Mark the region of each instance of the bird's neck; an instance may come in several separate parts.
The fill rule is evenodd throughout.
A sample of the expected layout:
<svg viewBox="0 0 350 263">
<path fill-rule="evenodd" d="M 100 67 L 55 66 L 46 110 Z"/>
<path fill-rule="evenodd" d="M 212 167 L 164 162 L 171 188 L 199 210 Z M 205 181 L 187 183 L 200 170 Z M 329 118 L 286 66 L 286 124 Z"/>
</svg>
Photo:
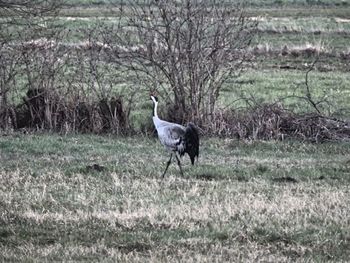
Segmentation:
<svg viewBox="0 0 350 263">
<path fill-rule="evenodd" d="M 158 118 L 157 109 L 158 104 L 156 101 L 154 104 L 154 108 L 153 117 L 154 117 Z"/>
</svg>

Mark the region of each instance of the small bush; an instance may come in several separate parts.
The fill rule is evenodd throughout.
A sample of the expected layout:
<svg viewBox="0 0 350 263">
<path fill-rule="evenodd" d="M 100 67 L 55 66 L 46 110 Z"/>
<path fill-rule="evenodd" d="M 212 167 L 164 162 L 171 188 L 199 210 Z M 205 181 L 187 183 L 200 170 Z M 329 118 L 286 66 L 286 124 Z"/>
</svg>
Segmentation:
<svg viewBox="0 0 350 263">
<path fill-rule="evenodd" d="M 7 109 L 6 116 L 4 111 L 2 119 L 10 118 L 13 129 L 42 129 L 59 132 L 87 132 L 98 133 L 109 132 L 119 134 L 124 134 L 129 131 L 127 117 L 126 113 L 123 107 L 123 100 L 120 98 L 101 99 L 100 101 L 92 102 L 83 101 L 80 99 L 72 100 L 69 98 L 63 98 L 53 92 L 40 89 L 27 90 L 26 96 L 23 99 L 24 102 L 16 107 Z"/>
</svg>

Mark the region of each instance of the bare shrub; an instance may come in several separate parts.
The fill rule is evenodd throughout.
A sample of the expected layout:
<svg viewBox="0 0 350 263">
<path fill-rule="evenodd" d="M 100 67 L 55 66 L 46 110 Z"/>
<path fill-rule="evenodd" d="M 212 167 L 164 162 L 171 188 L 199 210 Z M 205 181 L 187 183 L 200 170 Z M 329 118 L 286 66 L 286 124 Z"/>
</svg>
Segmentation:
<svg viewBox="0 0 350 263">
<path fill-rule="evenodd" d="M 90 103 L 80 99 L 68 100 L 63 100 L 59 94 L 37 89 L 29 90 L 23 99 L 24 103 L 17 106 L 14 111 L 15 117 L 13 120 L 14 128 L 19 129 L 43 129 L 67 133 L 68 132 L 92 132 L 96 133 L 111 132 L 118 134 L 122 134 L 128 132 L 126 128 L 126 114 L 123 108 L 123 102 L 121 98 L 112 98 L 108 100 L 95 101 Z"/>
<path fill-rule="evenodd" d="M 11 104 L 11 97 L 14 90 L 16 86 L 16 76 L 20 73 L 19 66 L 21 63 L 21 54 L 16 52 L 12 49 L 3 45 L 0 45 L 0 129 L 4 130 L 8 130 L 13 128 L 13 123 L 14 119 L 13 108 Z"/>
<path fill-rule="evenodd" d="M 343 140 L 350 140 L 350 123 L 348 122 L 323 116 L 318 114 L 296 114 L 285 109 L 280 104 L 266 104 L 258 107 L 254 107 L 249 110 L 239 111 L 228 110 L 221 112 L 216 112 L 215 121 L 205 130 L 210 134 L 228 137 L 235 137 L 241 139 L 280 139 L 293 138 L 316 142 Z"/>
<path fill-rule="evenodd" d="M 122 5 L 120 9 L 120 21 L 113 34 L 105 34 L 104 41 L 115 48 L 114 53 L 115 62 L 134 74 L 139 83 L 151 90 L 158 90 L 170 107 L 167 119 L 182 123 L 186 120 L 191 120 L 199 124 L 205 124 L 211 121 L 222 84 L 240 71 L 247 49 L 253 37 L 257 22 L 247 18 L 241 5 L 228 5 L 213 1 L 194 0 L 178 1 L 150 1 L 141 4 L 128 1 L 126 8 Z"/>
<path fill-rule="evenodd" d="M 127 127 L 128 126 L 126 113 L 123 108 L 123 102 L 121 98 L 117 98 L 113 97 L 110 100 L 104 99 L 99 102 L 99 112 L 101 116 L 102 120 L 102 131 L 113 131 L 116 133 L 123 133 Z"/>
<path fill-rule="evenodd" d="M 1 50 L 0 55 L 3 59 L 0 63 L 0 71 L 2 78 L 0 85 L 0 126 L 1 130 L 20 129 L 42 129 L 61 132 L 110 132 L 120 134 L 129 132 L 128 116 L 130 109 L 121 97 L 115 95 L 113 84 L 117 82 L 112 71 L 116 69 L 106 62 L 104 57 L 96 49 L 90 50 L 69 47 L 61 44 L 56 40 L 41 39 L 12 44 L 8 44 Z M 128 105 L 132 104 L 132 96 L 130 96 Z"/>
<path fill-rule="evenodd" d="M 107 132 L 122 134 L 130 132 L 131 128 L 128 120 L 133 99 L 134 93 L 130 92 L 127 100 L 119 96 L 116 87 L 121 82 L 121 78 L 114 73 L 119 70 L 108 59 L 104 45 L 95 38 L 97 34 L 93 29 L 86 32 L 89 41 L 78 45 L 71 45 L 58 41 L 67 37 L 67 32 L 56 27 L 55 33 L 48 38 L 39 36 L 29 40 L 20 38 L 16 41 L 5 43 L 0 47 L 0 100 L 0 126 L 1 130 L 20 129 L 42 129 L 60 132 L 92 132 L 96 133 Z"/>
</svg>

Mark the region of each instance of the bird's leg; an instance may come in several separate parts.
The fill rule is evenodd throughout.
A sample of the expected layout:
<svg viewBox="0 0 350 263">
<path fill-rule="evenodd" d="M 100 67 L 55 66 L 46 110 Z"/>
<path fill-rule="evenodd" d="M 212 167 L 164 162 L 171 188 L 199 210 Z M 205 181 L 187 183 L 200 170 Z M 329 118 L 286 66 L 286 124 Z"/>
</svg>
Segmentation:
<svg viewBox="0 0 350 263">
<path fill-rule="evenodd" d="M 177 154 L 175 154 L 177 161 L 178 167 L 179 165 L 181 175 L 184 176 L 183 173 L 180 160 Z"/>
<path fill-rule="evenodd" d="M 165 171 L 163 173 L 162 178 L 164 178 L 164 177 L 171 162 L 172 158 L 172 154 L 171 152 L 170 158 L 167 163 L 167 165 Z"/>
</svg>

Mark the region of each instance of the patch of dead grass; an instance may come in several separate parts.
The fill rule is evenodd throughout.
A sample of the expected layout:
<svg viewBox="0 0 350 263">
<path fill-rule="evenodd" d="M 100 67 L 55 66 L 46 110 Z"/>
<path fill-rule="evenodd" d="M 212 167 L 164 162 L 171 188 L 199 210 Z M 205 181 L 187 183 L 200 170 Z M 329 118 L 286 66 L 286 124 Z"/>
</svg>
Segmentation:
<svg viewBox="0 0 350 263">
<path fill-rule="evenodd" d="M 303 155 L 295 155 L 296 149 L 278 159 L 273 156 L 287 147 L 282 143 L 273 147 L 263 144 L 239 144 L 233 155 L 231 141 L 203 140 L 201 161 L 196 168 L 184 162 L 185 177 L 181 177 L 174 163 L 165 179 L 161 180 L 159 166 L 166 158 L 157 144 L 152 150 L 137 147 L 128 153 L 134 157 L 127 165 L 130 170 L 108 169 L 98 173 L 88 173 L 72 172 L 67 174 L 63 171 L 81 155 L 80 151 L 52 167 L 32 167 L 30 161 L 26 169 L 4 170 L 0 172 L 0 204 L 3 211 L 0 215 L 1 224 L 0 231 L 1 258 L 8 260 L 108 260 L 137 262 L 192 261 L 208 262 L 223 261 L 257 261 L 261 260 L 285 262 L 332 258 L 342 260 L 349 254 L 342 248 L 349 244 L 349 207 L 346 201 L 350 199 L 348 185 L 336 180 L 317 181 L 308 179 L 308 172 L 326 167 L 339 158 L 334 148 L 327 163 L 326 153 L 318 160 L 314 154 L 314 146 L 302 145 Z M 294 184 L 276 183 L 271 180 L 275 175 L 276 164 L 282 175 L 299 168 L 304 174 L 298 175 L 298 182 Z M 87 152 L 79 167 L 84 167 L 96 153 L 101 151 L 102 144 L 95 142 L 92 152 Z M 108 162 L 115 162 L 126 153 L 122 149 L 117 149 L 105 164 L 109 167 Z M 203 180 L 195 175 L 204 172 L 212 175 L 212 180 Z M 147 155 L 150 161 L 133 161 L 137 157 L 142 158 Z M 130 140 L 128 146 L 139 145 L 139 140 Z M 235 180 L 236 176 L 246 176 L 246 181 Z M 320 170 L 320 174 L 328 178 L 327 170 Z M 11 160 L 1 160 L 6 168 Z M 230 175 L 230 163 L 234 168 L 235 174 Z M 256 169 L 260 165 L 266 165 L 268 169 Z M 80 137 L 81 143 L 85 143 L 84 138 Z M 343 148 L 341 156 L 346 156 Z M 146 150 L 151 151 L 149 155 L 145 154 Z"/>
</svg>

